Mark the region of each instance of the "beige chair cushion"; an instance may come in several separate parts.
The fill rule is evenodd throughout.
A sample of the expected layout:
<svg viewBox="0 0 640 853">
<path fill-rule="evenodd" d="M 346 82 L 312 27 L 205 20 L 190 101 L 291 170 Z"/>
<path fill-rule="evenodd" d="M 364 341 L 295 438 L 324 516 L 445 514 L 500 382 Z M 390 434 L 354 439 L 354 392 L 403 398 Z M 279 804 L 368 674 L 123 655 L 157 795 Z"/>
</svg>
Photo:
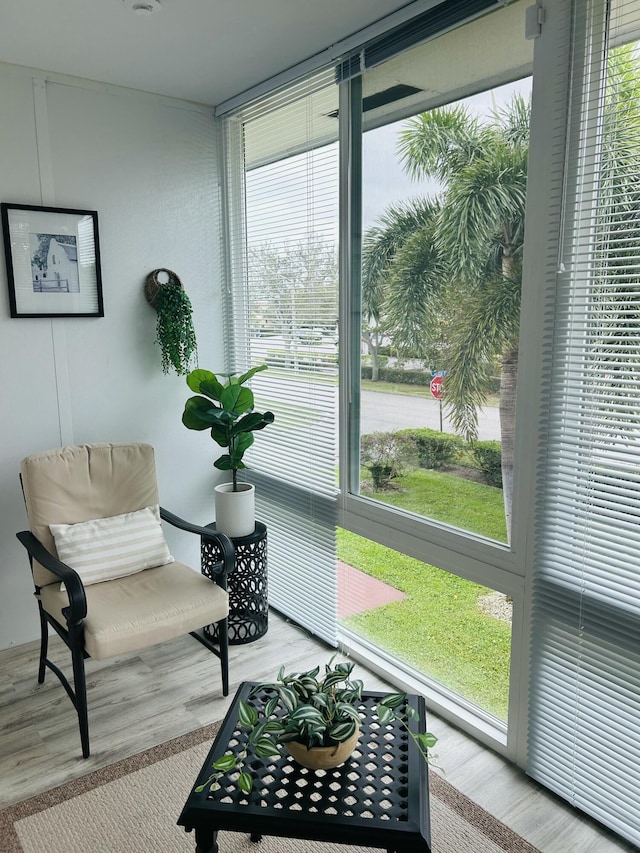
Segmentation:
<svg viewBox="0 0 640 853">
<path fill-rule="evenodd" d="M 226 592 L 207 578 L 177 561 L 127 577 L 92 585 L 86 588 L 87 616 L 84 621 L 86 650 L 93 659 L 102 659 L 144 648 L 176 637 L 218 621 L 228 616 L 228 597 Z M 43 588 L 40 595 L 44 609 L 65 627 L 66 621 L 61 611 L 68 603 L 68 595 L 60 590 L 60 584 L 56 583 Z"/>
<path fill-rule="evenodd" d="M 153 449 L 149 444 L 135 443 L 102 443 L 71 446 L 47 451 L 27 457 L 21 462 L 21 473 L 30 528 L 48 551 L 57 556 L 53 537 L 49 528 L 49 524 L 70 524 L 132 512 L 159 503 Z M 39 587 L 59 580 L 50 572 L 34 562 L 34 580 Z"/>
</svg>

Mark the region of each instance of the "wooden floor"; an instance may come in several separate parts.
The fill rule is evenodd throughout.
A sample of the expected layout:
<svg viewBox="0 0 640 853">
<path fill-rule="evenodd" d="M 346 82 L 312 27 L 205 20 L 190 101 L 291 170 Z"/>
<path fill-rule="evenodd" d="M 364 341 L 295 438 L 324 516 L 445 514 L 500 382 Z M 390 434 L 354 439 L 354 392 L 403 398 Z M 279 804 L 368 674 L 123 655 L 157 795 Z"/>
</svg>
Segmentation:
<svg viewBox="0 0 640 853">
<path fill-rule="evenodd" d="M 87 672 L 92 756 L 86 761 L 81 759 L 76 715 L 59 681 L 49 672 L 44 686 L 36 684 L 38 644 L 32 643 L 0 652 L 0 807 L 8 805 L 222 718 L 230 701 L 221 696 L 218 661 L 202 646 L 188 636 L 136 654 L 103 662 L 87 661 Z M 450 782 L 545 853 L 609 853 L 635 850 L 542 789 L 503 759 L 435 716 L 429 715 L 429 728 L 440 737 L 436 752 Z M 291 669 L 305 669 L 329 660 L 333 651 L 272 613 L 268 633 L 255 643 L 231 648 L 231 695 L 242 680 L 266 680 L 274 678 L 281 663 Z M 57 637 L 51 641 L 51 658 L 67 671 L 67 650 Z M 369 689 L 386 688 L 379 678 L 358 666 L 358 673 Z"/>
</svg>

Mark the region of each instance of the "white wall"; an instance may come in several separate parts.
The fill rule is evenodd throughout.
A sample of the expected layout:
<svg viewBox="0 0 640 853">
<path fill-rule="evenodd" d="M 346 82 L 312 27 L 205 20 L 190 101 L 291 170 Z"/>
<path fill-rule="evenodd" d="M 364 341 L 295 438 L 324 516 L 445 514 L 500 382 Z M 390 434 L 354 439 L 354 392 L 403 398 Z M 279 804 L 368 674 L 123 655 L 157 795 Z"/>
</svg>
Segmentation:
<svg viewBox="0 0 640 853">
<path fill-rule="evenodd" d="M 215 125 L 210 109 L 134 91 L 66 78 L 0 64 L 0 201 L 98 210 L 105 312 L 105 318 L 10 319 L 4 259 L 0 259 L 0 381 L 3 414 L 0 420 L 0 649 L 35 639 L 39 629 L 27 556 L 14 534 L 28 525 L 17 475 L 22 456 L 66 444 L 99 441 L 142 440 L 155 445 L 162 505 L 198 523 L 212 520 L 214 443 L 204 434 L 187 431 L 180 422 L 184 401 L 189 394 L 184 378 L 161 373 L 159 347 L 154 343 L 156 314 L 143 297 L 145 275 L 158 266 L 174 270 L 181 278 L 193 303 L 200 366 L 215 370 L 223 368 L 221 305 L 221 237 Z M 167 531 L 174 555 L 197 566 L 198 544 L 194 537 Z"/>
</svg>

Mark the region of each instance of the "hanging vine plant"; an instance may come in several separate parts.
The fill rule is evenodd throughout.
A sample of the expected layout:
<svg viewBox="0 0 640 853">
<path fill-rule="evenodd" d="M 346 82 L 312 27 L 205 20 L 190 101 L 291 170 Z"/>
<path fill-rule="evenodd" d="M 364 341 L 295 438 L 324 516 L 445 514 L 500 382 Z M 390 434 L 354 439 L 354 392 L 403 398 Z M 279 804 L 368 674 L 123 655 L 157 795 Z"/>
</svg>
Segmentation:
<svg viewBox="0 0 640 853">
<path fill-rule="evenodd" d="M 145 283 L 145 295 L 150 304 L 157 310 L 156 341 L 160 345 L 163 373 L 168 374 L 172 367 L 178 375 L 185 375 L 191 371 L 193 362 L 197 362 L 197 344 L 192 319 L 192 304 L 178 276 L 172 271 L 165 269 L 156 269 L 147 276 Z"/>
</svg>

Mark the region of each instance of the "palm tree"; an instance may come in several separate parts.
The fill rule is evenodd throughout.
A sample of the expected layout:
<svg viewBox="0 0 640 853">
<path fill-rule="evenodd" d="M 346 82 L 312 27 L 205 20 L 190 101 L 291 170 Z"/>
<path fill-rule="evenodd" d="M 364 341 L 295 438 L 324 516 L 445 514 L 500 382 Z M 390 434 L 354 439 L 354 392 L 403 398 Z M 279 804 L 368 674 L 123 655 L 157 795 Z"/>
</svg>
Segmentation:
<svg viewBox="0 0 640 853">
<path fill-rule="evenodd" d="M 380 220 L 380 224 L 370 229 L 365 236 L 363 246 L 362 311 L 364 322 L 363 327 L 393 338 L 399 347 L 412 355 L 423 354 L 425 346 L 424 330 L 428 323 L 428 312 L 435 306 L 431 296 L 439 286 L 445 271 L 440 262 L 433 240 L 433 226 L 440 204 L 428 199 L 420 199 L 410 204 L 390 207 Z M 400 266 L 411 254 L 413 260 L 409 268 Z M 402 318 L 402 335 L 398 335 L 399 318 Z M 397 281 L 408 282 L 407 286 L 397 286 Z M 391 277 L 390 270 L 395 258 L 396 263 Z M 392 298 L 389 289 L 390 283 L 394 287 Z"/>
<path fill-rule="evenodd" d="M 392 328 L 394 344 L 416 355 L 432 353 L 435 344 L 445 357 L 447 373 L 445 399 L 455 427 L 469 440 L 477 439 L 477 410 L 486 400 L 487 377 L 493 373 L 496 359 L 500 362 L 500 413 L 504 501 L 508 531 L 511 513 L 520 297 L 530 106 L 523 98 L 517 95 L 503 111 L 497 111 L 483 124 L 462 105 L 439 108 L 411 119 L 400 136 L 399 150 L 405 170 L 414 177 L 436 178 L 442 189 L 436 199 L 420 199 L 401 207 L 391 208 L 376 227 L 367 232 L 363 245 L 363 310 L 366 316 L 385 315 Z"/>
</svg>

